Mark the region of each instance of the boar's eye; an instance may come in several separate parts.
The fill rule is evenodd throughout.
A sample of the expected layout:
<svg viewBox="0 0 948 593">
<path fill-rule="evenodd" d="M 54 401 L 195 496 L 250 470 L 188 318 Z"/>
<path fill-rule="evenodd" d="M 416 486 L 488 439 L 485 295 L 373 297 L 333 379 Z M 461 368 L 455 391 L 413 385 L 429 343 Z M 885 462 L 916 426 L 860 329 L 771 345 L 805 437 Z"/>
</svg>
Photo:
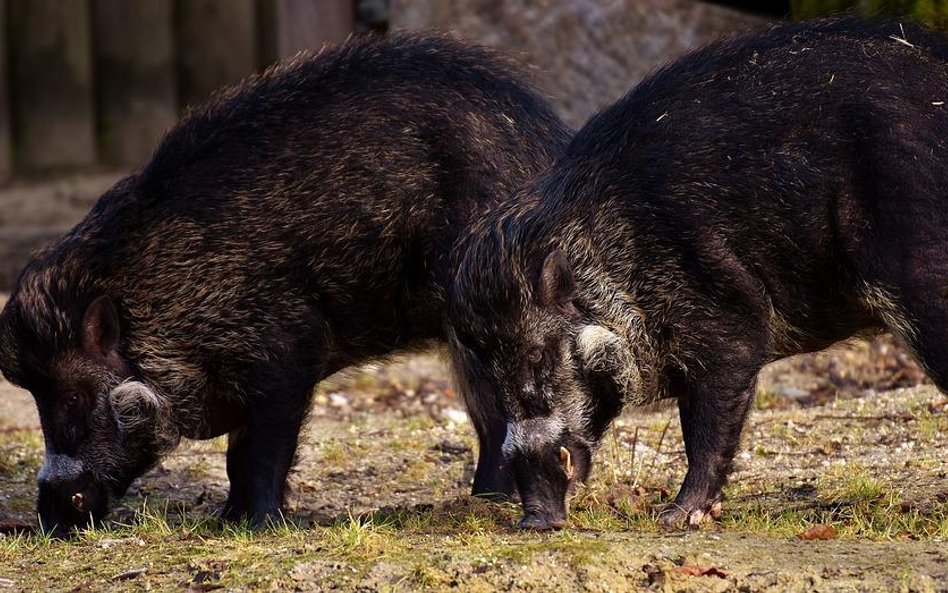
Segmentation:
<svg viewBox="0 0 948 593">
<path fill-rule="evenodd" d="M 76 392 L 70 392 L 65 395 L 62 399 L 64 406 L 71 409 L 76 407 L 80 403 L 81 399 L 80 394 Z"/>
<path fill-rule="evenodd" d="M 559 350 L 559 342 L 554 339 L 550 339 L 541 347 L 536 347 L 529 352 L 529 362 L 538 370 L 550 370 L 556 363 Z"/>
</svg>

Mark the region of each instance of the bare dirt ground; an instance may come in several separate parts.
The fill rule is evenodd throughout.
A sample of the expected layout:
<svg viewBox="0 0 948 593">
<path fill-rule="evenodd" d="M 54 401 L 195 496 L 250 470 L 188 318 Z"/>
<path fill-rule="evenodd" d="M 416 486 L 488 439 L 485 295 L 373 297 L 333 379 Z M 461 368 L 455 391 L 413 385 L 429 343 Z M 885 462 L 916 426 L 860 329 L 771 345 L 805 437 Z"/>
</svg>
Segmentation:
<svg viewBox="0 0 948 593">
<path fill-rule="evenodd" d="M 29 395 L 0 380 L 0 590 L 206 590 L 393 591 L 409 590 L 514 591 L 580 590 L 599 591 L 948 591 L 948 458 L 948 404 L 915 367 L 886 337 L 771 366 L 763 373 L 758 405 L 748 429 L 722 517 L 694 532 L 661 532 L 651 520 L 653 511 L 673 496 L 686 467 L 675 409 L 627 410 L 600 451 L 593 479 L 571 501 L 570 529 L 554 534 L 520 533 L 515 527 L 519 509 L 466 497 L 473 472 L 476 440 L 439 357 L 427 355 L 356 369 L 329 380 L 319 388 L 291 484 L 286 525 L 262 534 L 220 524 L 211 516 L 227 496 L 223 440 L 186 444 L 136 483 L 112 513 L 112 524 L 65 542 L 15 533 L 14 527 L 33 524 L 34 477 L 42 458 L 42 439 Z"/>
</svg>

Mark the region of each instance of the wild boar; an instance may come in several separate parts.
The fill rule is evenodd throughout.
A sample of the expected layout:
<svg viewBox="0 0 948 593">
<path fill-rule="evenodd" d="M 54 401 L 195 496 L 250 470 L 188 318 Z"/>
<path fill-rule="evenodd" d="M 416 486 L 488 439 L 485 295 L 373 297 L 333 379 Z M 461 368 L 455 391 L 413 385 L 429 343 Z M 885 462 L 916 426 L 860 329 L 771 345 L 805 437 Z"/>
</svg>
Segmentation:
<svg viewBox="0 0 948 593">
<path fill-rule="evenodd" d="M 674 397 L 679 407 L 689 469 L 675 501 L 659 515 L 665 525 L 696 524 L 718 504 L 754 396 L 758 370 L 773 359 L 823 348 L 862 331 L 889 330 L 911 349 L 941 390 L 948 389 L 948 228 L 948 39 L 909 23 L 863 22 L 847 19 L 792 24 L 704 47 L 665 67 L 580 129 L 555 166 L 464 233 L 456 253 L 460 263 L 449 306 L 454 345 L 469 373 L 492 378 L 509 423 L 504 446 L 524 504 L 524 528 L 551 529 L 565 524 L 567 488 L 588 475 L 591 456 L 611 421 L 625 406 Z"/>
<path fill-rule="evenodd" d="M 567 143 L 569 133 L 543 97 L 525 83 L 517 66 L 488 50 L 435 36 L 402 34 L 354 39 L 314 55 L 301 55 L 218 95 L 171 130 L 147 164 L 106 193 L 83 221 L 25 268 L 0 318 L 0 368 L 6 377 L 34 394 L 46 442 L 46 458 L 39 475 L 39 513 L 44 527 L 62 531 L 105 516 L 109 503 L 183 438 L 204 439 L 228 433 L 227 470 L 231 490 L 221 515 L 260 526 L 280 512 L 285 486 L 315 384 L 330 374 L 361 361 L 444 341 L 445 291 L 453 275 L 449 253 L 460 229 L 476 214 L 546 168 Z M 473 493 L 508 495 L 514 488 L 499 451 L 507 429 L 494 394 L 468 389 L 478 378 L 466 376 L 459 381 L 481 444 Z"/>
</svg>

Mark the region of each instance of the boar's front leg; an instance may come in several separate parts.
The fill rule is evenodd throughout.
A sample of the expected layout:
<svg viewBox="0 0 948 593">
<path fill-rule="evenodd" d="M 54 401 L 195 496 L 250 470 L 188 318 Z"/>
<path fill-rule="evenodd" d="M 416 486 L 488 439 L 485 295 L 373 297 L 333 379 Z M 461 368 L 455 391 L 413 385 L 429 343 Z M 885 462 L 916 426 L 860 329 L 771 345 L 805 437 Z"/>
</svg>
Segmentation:
<svg viewBox="0 0 948 593">
<path fill-rule="evenodd" d="M 489 415 L 482 418 L 472 415 L 479 442 L 479 450 L 472 490 L 472 495 L 493 500 L 503 501 L 509 499 L 514 491 L 513 477 L 507 468 L 502 450 L 502 446 L 506 435 L 506 421 L 500 415 Z"/>
<path fill-rule="evenodd" d="M 307 412 L 312 385 L 302 381 L 306 385 L 294 385 L 292 390 L 270 392 L 269 396 L 259 396 L 247 404 L 247 424 L 228 435 L 227 470 L 230 486 L 227 502 L 221 514 L 223 519 L 233 521 L 247 520 L 253 528 L 263 528 L 271 521 L 280 519 L 288 474 L 294 462 L 299 434 Z M 289 387 L 280 381 L 281 387 Z"/>
<path fill-rule="evenodd" d="M 764 347 L 735 346 L 731 344 L 719 348 L 727 348 L 733 356 L 724 360 L 718 355 L 716 359 L 704 358 L 705 367 L 692 373 L 683 382 L 679 399 L 679 410 L 688 464 L 688 469 L 682 486 L 674 502 L 663 509 L 658 521 L 668 527 L 697 526 L 722 499 L 721 491 L 725 483 L 740 441 L 742 430 L 756 393 L 756 376 L 763 363 Z"/>
<path fill-rule="evenodd" d="M 506 501 L 514 494 L 515 488 L 512 474 L 507 467 L 502 449 L 507 429 L 507 420 L 500 406 L 500 398 L 488 376 L 481 367 L 479 361 L 465 348 L 459 345 L 450 327 L 447 331 L 450 338 L 449 351 L 452 357 L 456 382 L 478 437 L 479 451 L 472 489 L 472 495 L 493 500 Z"/>
</svg>

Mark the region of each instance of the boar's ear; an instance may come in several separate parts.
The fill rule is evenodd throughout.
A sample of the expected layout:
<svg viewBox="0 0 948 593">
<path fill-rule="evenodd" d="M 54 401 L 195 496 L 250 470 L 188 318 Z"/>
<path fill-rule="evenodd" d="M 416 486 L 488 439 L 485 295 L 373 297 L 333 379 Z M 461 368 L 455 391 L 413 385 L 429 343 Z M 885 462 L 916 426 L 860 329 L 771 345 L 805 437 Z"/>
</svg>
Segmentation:
<svg viewBox="0 0 948 593">
<path fill-rule="evenodd" d="M 546 258 L 543 265 L 540 281 L 540 293 L 543 304 L 549 306 L 566 306 L 576 295 L 576 285 L 565 252 L 560 248 L 550 253 Z"/>
<path fill-rule="evenodd" d="M 106 296 L 102 296 L 95 299 L 87 308 L 83 318 L 81 342 L 82 348 L 91 356 L 109 359 L 114 352 L 119 342 L 120 330 L 118 316 L 111 300 Z"/>
</svg>

